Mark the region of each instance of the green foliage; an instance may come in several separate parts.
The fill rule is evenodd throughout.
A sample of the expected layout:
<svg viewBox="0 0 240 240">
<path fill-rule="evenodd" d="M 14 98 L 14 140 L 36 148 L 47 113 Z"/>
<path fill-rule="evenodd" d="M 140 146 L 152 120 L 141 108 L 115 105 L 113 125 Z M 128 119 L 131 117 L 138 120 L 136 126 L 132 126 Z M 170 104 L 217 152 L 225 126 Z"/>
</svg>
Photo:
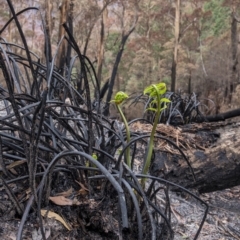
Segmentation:
<svg viewBox="0 0 240 240">
<path fill-rule="evenodd" d="M 96 153 L 93 153 L 92 156 L 95 160 L 98 160 L 98 157 Z"/>
<path fill-rule="evenodd" d="M 227 7 L 223 6 L 223 0 L 213 0 L 206 2 L 204 5 L 204 10 L 205 12 L 209 11 L 211 13 L 211 17 L 206 20 L 202 20 L 204 29 L 207 29 L 207 32 L 206 37 L 213 35 L 214 36 L 218 36 L 222 34 L 229 26 L 230 11 L 229 7 Z"/>
<path fill-rule="evenodd" d="M 130 132 L 128 124 L 126 119 L 122 111 L 120 106 L 123 102 L 125 100 L 128 98 L 128 95 L 125 93 L 121 91 L 119 92 L 117 92 L 114 98 L 115 99 L 110 102 L 114 102 L 116 106 L 119 113 L 120 114 L 125 126 L 126 130 L 126 135 L 127 139 L 126 143 L 128 144 L 130 141 Z M 131 162 L 130 153 L 130 149 L 129 146 L 126 150 L 126 158 L 128 167 L 132 168 L 131 167 Z"/>
<path fill-rule="evenodd" d="M 166 84 L 162 82 L 160 83 L 151 85 L 145 88 L 144 92 L 145 96 L 147 93 L 152 100 L 150 104 L 150 108 L 146 110 L 149 110 L 157 112 L 156 113 L 155 119 L 153 125 L 153 126 L 150 137 L 147 153 L 142 172 L 143 174 L 147 174 L 148 171 L 150 166 L 152 155 L 154 144 L 154 137 L 156 130 L 159 118 L 161 113 L 167 106 L 166 105 L 171 101 L 168 99 L 163 97 L 163 96 L 166 92 Z M 143 177 L 142 182 L 143 187 L 145 183 L 145 179 Z"/>
<path fill-rule="evenodd" d="M 151 160 L 154 142 L 154 136 L 158 122 L 158 120 L 162 111 L 166 108 L 167 108 L 167 104 L 171 102 L 170 100 L 164 97 L 163 97 L 166 92 L 167 88 L 166 89 L 166 84 L 162 82 L 161 82 L 157 84 L 153 84 L 147 87 L 143 90 L 144 95 L 148 95 L 151 99 L 150 105 L 148 109 L 146 110 L 156 112 L 155 120 L 153 126 L 149 142 L 146 158 L 144 162 L 143 173 L 144 175 L 148 172 Z M 128 97 L 128 95 L 122 91 L 118 92 L 117 92 L 114 98 L 111 102 L 114 102 L 116 106 L 118 111 L 120 114 L 125 126 L 126 129 L 127 145 L 130 141 L 130 133 L 128 124 L 120 106 Z M 130 149 L 129 146 L 126 150 L 126 154 L 127 164 L 131 169 Z M 144 178 L 141 183 L 144 184 Z"/>
<path fill-rule="evenodd" d="M 115 99 L 110 101 L 113 102 L 117 105 L 121 104 L 124 100 L 128 98 L 128 95 L 125 93 L 121 91 L 119 92 L 117 92 L 114 98 Z"/>
<path fill-rule="evenodd" d="M 151 97 L 155 98 L 159 95 L 163 95 L 166 91 L 166 84 L 164 83 L 160 83 L 158 84 L 154 84 L 149 86 L 145 88 L 144 93 L 144 95 L 148 94 Z"/>
</svg>

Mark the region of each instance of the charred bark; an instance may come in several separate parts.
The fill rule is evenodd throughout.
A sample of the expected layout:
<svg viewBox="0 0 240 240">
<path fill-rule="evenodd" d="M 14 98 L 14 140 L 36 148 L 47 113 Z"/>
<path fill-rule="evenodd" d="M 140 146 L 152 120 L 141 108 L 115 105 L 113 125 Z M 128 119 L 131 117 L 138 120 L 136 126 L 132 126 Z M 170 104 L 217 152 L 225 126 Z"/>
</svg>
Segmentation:
<svg viewBox="0 0 240 240">
<path fill-rule="evenodd" d="M 174 46 L 172 63 L 171 72 L 171 91 L 175 92 L 176 88 L 177 67 L 178 59 L 178 53 L 180 37 L 180 22 L 181 12 L 180 8 L 181 2 L 180 0 L 176 0 L 175 15 L 175 26 L 174 24 L 175 30 L 174 28 L 175 34 L 175 42 Z"/>
<path fill-rule="evenodd" d="M 170 181 L 178 184 L 188 189 L 195 190 L 201 193 L 211 192 L 228 188 L 240 185 L 240 141 L 239 137 L 240 133 L 240 123 L 202 123 L 200 124 L 192 124 L 183 126 L 181 129 L 170 126 L 159 124 L 158 133 L 172 139 L 186 155 L 193 169 L 197 181 L 195 181 L 188 165 L 186 161 L 179 152 L 176 147 L 162 140 L 157 146 L 162 146 L 158 149 L 155 149 L 155 159 L 153 162 L 150 173 L 152 175 L 163 177 Z"/>
<path fill-rule="evenodd" d="M 210 125 L 214 126 L 214 124 L 208 124 L 211 129 L 202 128 L 196 128 L 194 132 L 190 133 L 190 129 L 182 130 L 185 131 L 185 140 L 189 133 L 190 134 L 192 139 L 193 135 L 194 137 L 196 149 L 189 149 L 185 152 L 188 157 L 196 177 L 196 182 L 195 182 L 185 161 L 181 160 L 178 162 L 179 166 L 173 166 L 171 170 L 165 175 L 169 180 L 179 184 L 187 188 L 195 189 L 200 193 L 211 192 L 236 186 L 240 184 L 240 141 L 239 137 L 240 131 L 240 125 L 236 123 L 234 124 L 222 126 L 220 124 L 218 129 L 212 130 Z M 209 145 L 204 148 L 204 144 Z M 198 146 L 203 146 L 202 149 Z"/>
<path fill-rule="evenodd" d="M 205 121 L 209 122 L 224 121 L 227 119 L 240 116 L 240 108 L 232 110 L 231 110 L 224 113 L 216 114 L 218 115 L 211 115 L 203 117 L 206 119 L 202 119 L 202 122 Z"/>
</svg>

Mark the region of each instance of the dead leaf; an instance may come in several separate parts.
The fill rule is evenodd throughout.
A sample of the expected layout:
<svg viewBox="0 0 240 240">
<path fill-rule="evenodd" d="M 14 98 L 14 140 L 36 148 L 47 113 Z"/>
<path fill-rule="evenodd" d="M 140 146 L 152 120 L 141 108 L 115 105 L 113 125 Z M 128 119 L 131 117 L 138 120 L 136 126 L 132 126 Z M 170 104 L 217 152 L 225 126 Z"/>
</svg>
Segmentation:
<svg viewBox="0 0 240 240">
<path fill-rule="evenodd" d="M 65 220 L 59 215 L 51 211 L 43 210 L 42 208 L 41 213 L 41 215 L 44 217 L 53 218 L 58 221 L 62 223 L 70 232 L 71 228 Z M 46 214 L 47 212 L 47 216 Z"/>
<path fill-rule="evenodd" d="M 73 205 L 78 205 L 78 206 L 82 204 L 83 203 L 79 202 L 77 198 L 74 198 L 73 201 Z"/>
<path fill-rule="evenodd" d="M 20 165 L 27 162 L 26 160 L 20 160 L 15 162 L 14 162 L 10 164 L 7 166 L 6 167 L 8 170 Z"/>
<path fill-rule="evenodd" d="M 25 190 L 25 195 L 26 193 L 25 200 L 29 199 L 29 198 L 31 195 L 31 189 L 29 188 Z"/>
<path fill-rule="evenodd" d="M 9 169 L 9 170 L 13 175 L 17 175 L 18 174 L 16 170 L 13 168 Z"/>
<path fill-rule="evenodd" d="M 53 197 L 49 197 L 49 199 L 57 205 L 64 206 L 69 205 L 73 205 L 73 200 L 67 198 L 63 196 L 57 196 Z"/>
<path fill-rule="evenodd" d="M 81 187 L 83 189 L 87 191 L 90 191 L 84 186 L 85 185 L 75 180 Z"/>
<path fill-rule="evenodd" d="M 15 169 L 13 168 L 27 162 L 26 160 L 20 160 L 15 162 L 14 162 L 6 166 L 7 169 L 10 170 L 11 173 L 15 175 L 17 175 L 17 173 Z"/>
<path fill-rule="evenodd" d="M 83 189 L 81 189 L 79 190 L 77 195 L 82 195 L 83 196 L 87 195 L 87 191 Z"/>
<path fill-rule="evenodd" d="M 88 191 L 89 193 L 89 190 L 81 183 L 75 180 L 80 186 L 81 188 L 78 192 L 78 194 L 82 195 L 86 195 Z"/>
<path fill-rule="evenodd" d="M 185 222 L 183 219 L 183 216 L 172 206 L 170 206 L 172 212 L 180 225 L 184 226 Z"/>
<path fill-rule="evenodd" d="M 70 189 L 61 193 L 55 194 L 58 196 L 62 196 L 66 197 L 70 196 L 73 192 L 73 188 L 71 187 Z"/>
</svg>

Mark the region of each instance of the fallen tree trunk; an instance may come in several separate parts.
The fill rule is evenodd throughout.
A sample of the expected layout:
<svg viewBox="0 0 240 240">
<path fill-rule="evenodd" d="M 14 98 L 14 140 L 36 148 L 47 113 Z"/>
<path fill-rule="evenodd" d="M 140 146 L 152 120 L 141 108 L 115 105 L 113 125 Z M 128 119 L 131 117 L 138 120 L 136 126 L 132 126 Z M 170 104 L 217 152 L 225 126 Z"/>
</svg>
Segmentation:
<svg viewBox="0 0 240 240">
<path fill-rule="evenodd" d="M 182 128 L 185 140 L 188 138 L 194 138 L 196 148 L 190 148 L 185 151 L 185 153 L 188 157 L 196 177 L 196 182 L 194 181 L 188 166 L 187 167 L 186 161 L 182 160 L 178 161 L 178 166 L 171 164 L 171 158 L 169 162 L 168 171 L 166 174 L 167 179 L 187 188 L 193 188 L 197 190 L 201 193 L 210 192 L 224 189 L 239 185 L 240 185 L 240 124 L 236 123 L 229 125 L 220 125 L 216 128 L 213 124 L 203 124 L 196 128 Z M 209 144 L 201 149 L 197 145 L 201 146 L 201 141 L 209 141 Z M 214 136 L 216 141 L 211 140 Z M 207 130 L 205 126 L 209 126 Z"/>
<path fill-rule="evenodd" d="M 189 189 L 195 189 L 200 193 L 211 192 L 228 188 L 235 186 L 240 185 L 240 123 L 199 123 L 197 124 L 191 124 L 183 126 L 180 128 L 175 128 L 161 124 L 158 127 L 158 133 L 172 139 L 178 145 L 188 158 L 193 169 L 196 178 L 195 182 L 186 160 L 182 157 L 178 150 L 168 143 L 158 144 L 159 148 L 155 151 L 155 160 L 152 165 L 151 172 L 152 175 L 164 176 L 168 180 L 178 184 Z M 146 130 L 149 132 L 151 127 Z M 140 128 L 145 130 L 147 128 Z"/>
<path fill-rule="evenodd" d="M 204 121 L 212 122 L 221 121 L 225 121 L 227 119 L 240 116 L 240 108 L 232 110 L 226 112 L 215 115 L 212 115 L 206 116 L 202 119 L 202 123 Z"/>
</svg>

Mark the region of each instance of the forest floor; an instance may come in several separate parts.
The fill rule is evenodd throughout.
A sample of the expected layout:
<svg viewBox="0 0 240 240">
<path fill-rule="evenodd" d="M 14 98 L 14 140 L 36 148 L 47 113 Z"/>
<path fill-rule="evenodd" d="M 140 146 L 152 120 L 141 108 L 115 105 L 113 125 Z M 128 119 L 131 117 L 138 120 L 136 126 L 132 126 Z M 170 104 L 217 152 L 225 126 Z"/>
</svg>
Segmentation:
<svg viewBox="0 0 240 240">
<path fill-rule="evenodd" d="M 198 240 L 236 240 L 240 239 L 240 186 L 233 188 L 200 195 L 201 198 L 209 204 L 210 209 Z M 172 192 L 171 197 L 173 203 L 171 207 L 173 215 L 172 220 L 175 234 L 173 238 L 177 240 L 186 239 L 192 240 L 194 236 L 199 223 L 203 215 L 203 210 L 199 209 L 195 202 L 191 202 L 191 199 L 186 199 L 182 196 L 178 196 Z M 82 238 L 76 238 L 77 229 L 69 231 L 59 222 L 50 218 L 48 221 L 44 223 L 47 235 L 52 236 L 50 239 L 69 240 L 80 239 L 113 239 L 115 238 L 103 237 L 91 231 Z M 7 220 L 0 219 L 0 240 L 15 240 L 17 235 L 18 228 L 20 223 L 20 219 L 14 218 Z M 28 219 L 28 220 L 24 227 L 23 236 L 22 240 L 40 240 L 42 239 L 38 225 L 37 219 Z"/>
<path fill-rule="evenodd" d="M 209 205 L 209 211 L 205 222 L 204 223 L 201 233 L 198 239 L 201 240 L 231 240 L 240 239 L 240 186 L 227 189 L 210 193 L 207 193 L 200 195 L 201 199 L 206 201 Z M 178 222 L 175 232 L 175 239 L 192 239 L 195 233 L 198 226 L 197 221 L 202 213 L 196 210 L 196 206 L 192 206 L 191 201 L 185 201 L 179 197 L 180 204 L 174 211 L 179 211 Z"/>
<path fill-rule="evenodd" d="M 214 192 L 202 194 L 198 196 L 209 204 L 209 211 L 198 239 L 201 240 L 240 240 L 240 185 L 232 188 Z M 174 232 L 174 239 L 178 240 L 193 239 L 201 221 L 204 213 L 204 208 L 193 199 L 174 192 L 170 192 L 171 209 L 172 217 L 172 224 Z M 85 223 L 81 224 L 76 222 L 72 223 L 72 230 L 68 230 L 57 220 L 44 218 L 44 224 L 46 235 L 52 240 L 87 240 L 116 239 L 116 234 L 114 237 L 106 236 L 88 228 Z M 0 191 L 0 240 L 13 240 L 17 239 L 17 233 L 21 219 L 16 217 L 16 212 L 6 211 L 3 209 L 2 205 L 10 209 L 12 208 L 12 204 L 5 192 L 3 187 Z M 22 238 L 24 240 L 42 240 L 38 220 L 35 215 L 35 211 L 31 211 L 24 226 Z M 107 225 L 112 225 L 114 228 L 114 221 L 116 218 L 113 213 L 108 212 L 105 216 L 109 219 L 99 218 Z M 64 208 L 74 215 L 76 212 L 68 206 L 64 206 Z M 159 197 L 159 201 L 164 201 L 160 195 Z M 78 233 L 82 232 L 81 237 Z"/>
</svg>

